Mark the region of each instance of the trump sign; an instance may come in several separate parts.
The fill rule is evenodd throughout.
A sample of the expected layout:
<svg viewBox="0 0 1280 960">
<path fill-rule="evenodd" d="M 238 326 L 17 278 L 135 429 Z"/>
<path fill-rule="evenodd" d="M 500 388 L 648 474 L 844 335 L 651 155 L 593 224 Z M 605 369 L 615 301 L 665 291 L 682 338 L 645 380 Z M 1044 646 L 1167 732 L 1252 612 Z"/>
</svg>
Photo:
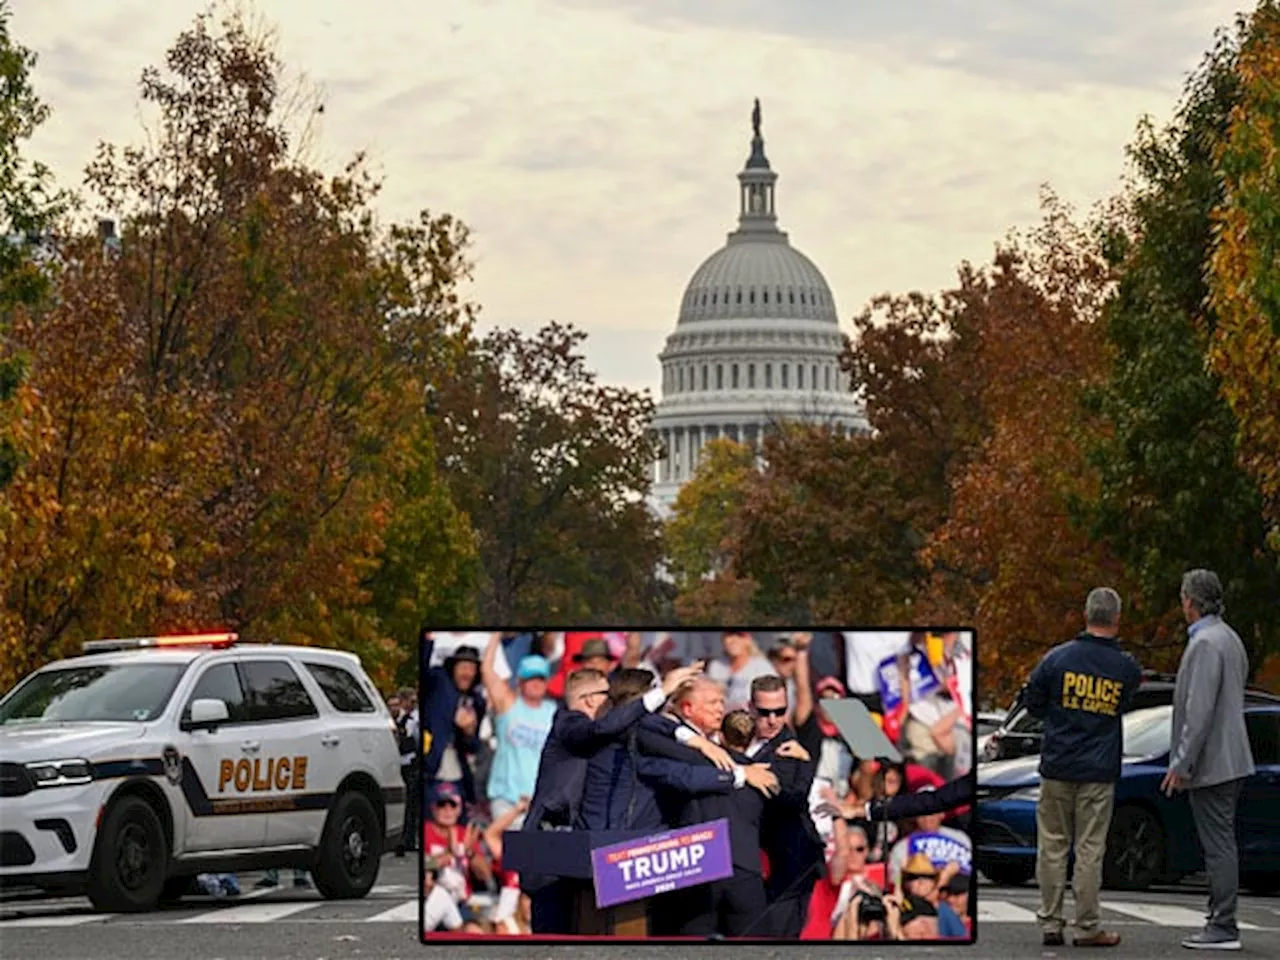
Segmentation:
<svg viewBox="0 0 1280 960">
<path fill-rule="evenodd" d="M 592 850 L 592 868 L 597 908 L 603 908 L 729 877 L 733 871 L 728 819 L 720 819 L 696 825 L 598 848 Z"/>
</svg>

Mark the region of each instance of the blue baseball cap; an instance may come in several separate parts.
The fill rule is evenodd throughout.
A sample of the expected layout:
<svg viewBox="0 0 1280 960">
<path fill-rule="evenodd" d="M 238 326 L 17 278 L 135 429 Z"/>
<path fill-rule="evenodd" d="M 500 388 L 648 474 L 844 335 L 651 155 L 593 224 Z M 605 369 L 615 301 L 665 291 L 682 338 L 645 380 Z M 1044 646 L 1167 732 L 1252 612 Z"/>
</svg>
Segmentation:
<svg viewBox="0 0 1280 960">
<path fill-rule="evenodd" d="M 550 679 L 550 667 L 548 661 L 541 655 L 527 655 L 521 659 L 518 666 L 517 675 L 518 679 L 522 681 L 532 679 Z"/>
</svg>

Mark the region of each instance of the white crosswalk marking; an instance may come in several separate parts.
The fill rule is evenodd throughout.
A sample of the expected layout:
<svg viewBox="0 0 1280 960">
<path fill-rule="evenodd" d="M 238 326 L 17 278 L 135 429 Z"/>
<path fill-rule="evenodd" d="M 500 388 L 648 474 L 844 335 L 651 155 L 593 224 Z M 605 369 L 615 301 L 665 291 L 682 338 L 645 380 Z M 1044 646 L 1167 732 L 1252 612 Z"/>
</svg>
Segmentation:
<svg viewBox="0 0 1280 960">
<path fill-rule="evenodd" d="M 372 886 L 369 896 L 376 897 L 400 894 L 409 895 L 413 894 L 417 888 L 411 886 L 406 884 L 391 884 L 387 885 Z"/>
<path fill-rule="evenodd" d="M 296 901 L 276 903 L 253 903 L 231 907 L 213 909 L 178 922 L 189 924 L 263 924 L 273 922 L 294 914 L 315 908 L 320 905 L 317 901 Z"/>
<path fill-rule="evenodd" d="M 74 914 L 48 914 L 1 921 L 3 927 L 63 927 L 84 925 L 93 922 L 104 922 L 112 918 L 115 914 L 81 913 Z"/>
<path fill-rule="evenodd" d="M 995 923 L 1007 923 L 1036 922 L 1036 916 L 1034 912 L 1005 900 L 991 900 L 984 898 L 979 894 L 977 919 L 980 924 L 988 922 Z"/>
<path fill-rule="evenodd" d="M 1103 902 L 1103 908 L 1128 916 L 1147 921 L 1158 926 L 1193 929 L 1201 929 L 1205 924 L 1205 912 L 1177 906 L 1146 903 Z M 1260 929 L 1255 925 L 1241 922 L 1237 925 L 1242 929 Z"/>
<path fill-rule="evenodd" d="M 349 902 L 330 902 L 317 898 L 270 900 L 246 897 L 215 901 L 189 901 L 177 910 L 142 914 L 98 914 L 86 905 L 70 908 L 53 904 L 32 904 L 0 912 L 0 940 L 6 931 L 22 928 L 88 928 L 92 924 L 129 925 L 262 925 L 276 922 L 357 925 L 364 923 L 418 925 L 419 902 L 411 893 Z M 1103 922 L 1128 927 L 1147 925 L 1183 931 L 1196 929 L 1204 925 L 1201 911 L 1169 902 L 1102 902 Z M 1026 896 L 1010 899 L 978 895 L 978 920 L 980 925 L 1035 926 L 1035 900 Z M 1280 932 L 1280 926 L 1265 920 L 1263 926 L 1245 922 L 1240 923 L 1241 930 Z M 1256 904 L 1255 920 L 1276 910 Z"/>
<path fill-rule="evenodd" d="M 407 922 L 418 923 L 420 915 L 419 901 L 415 899 L 406 902 L 370 917 L 366 918 L 365 922 Z"/>
</svg>

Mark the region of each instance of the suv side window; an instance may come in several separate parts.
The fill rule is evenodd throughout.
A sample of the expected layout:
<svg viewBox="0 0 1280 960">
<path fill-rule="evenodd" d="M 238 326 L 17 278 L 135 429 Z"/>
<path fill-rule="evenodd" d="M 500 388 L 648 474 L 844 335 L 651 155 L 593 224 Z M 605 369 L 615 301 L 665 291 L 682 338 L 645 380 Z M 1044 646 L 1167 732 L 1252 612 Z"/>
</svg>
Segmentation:
<svg viewBox="0 0 1280 960">
<path fill-rule="evenodd" d="M 233 663 L 214 664 L 205 670 L 196 683 L 182 714 L 183 721 L 190 719 L 191 702 L 198 699 L 218 699 L 226 703 L 229 715 L 227 723 L 245 723 L 249 718 L 248 706 L 238 673 Z"/>
<path fill-rule="evenodd" d="M 249 713 L 252 720 L 258 722 L 318 717 L 318 711 L 293 668 L 286 660 L 261 660 L 257 661 L 242 661 L 240 667 L 244 675 L 249 697 Z"/>
<path fill-rule="evenodd" d="M 1280 712 L 1268 712 L 1247 713 L 1245 718 L 1248 738 L 1256 767 L 1280 765 Z"/>
<path fill-rule="evenodd" d="M 331 664 L 305 663 L 306 667 L 316 681 L 335 710 L 345 713 L 373 713 L 377 710 L 358 682 L 347 670 Z"/>
</svg>

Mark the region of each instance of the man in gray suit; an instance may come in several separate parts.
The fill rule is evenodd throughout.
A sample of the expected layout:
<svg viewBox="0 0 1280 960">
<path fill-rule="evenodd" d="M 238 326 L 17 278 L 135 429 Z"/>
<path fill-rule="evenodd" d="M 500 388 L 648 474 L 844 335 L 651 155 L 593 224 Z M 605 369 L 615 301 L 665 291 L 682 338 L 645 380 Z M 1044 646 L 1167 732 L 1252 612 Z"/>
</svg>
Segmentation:
<svg viewBox="0 0 1280 960">
<path fill-rule="evenodd" d="M 1186 788 L 1205 857 L 1210 889 L 1209 912 L 1204 930 L 1185 939 L 1182 946 L 1193 949 L 1241 950 L 1236 914 L 1239 882 L 1239 866 L 1236 833 L 1236 809 L 1244 780 L 1255 772 L 1244 719 L 1244 698 L 1249 665 L 1244 645 L 1235 631 L 1223 621 L 1223 590 L 1217 574 L 1199 568 L 1185 573 L 1181 587 L 1182 608 L 1188 623 L 1188 643 L 1180 664 L 1175 687 L 1169 769 L 1161 785 L 1167 795 Z"/>
</svg>

